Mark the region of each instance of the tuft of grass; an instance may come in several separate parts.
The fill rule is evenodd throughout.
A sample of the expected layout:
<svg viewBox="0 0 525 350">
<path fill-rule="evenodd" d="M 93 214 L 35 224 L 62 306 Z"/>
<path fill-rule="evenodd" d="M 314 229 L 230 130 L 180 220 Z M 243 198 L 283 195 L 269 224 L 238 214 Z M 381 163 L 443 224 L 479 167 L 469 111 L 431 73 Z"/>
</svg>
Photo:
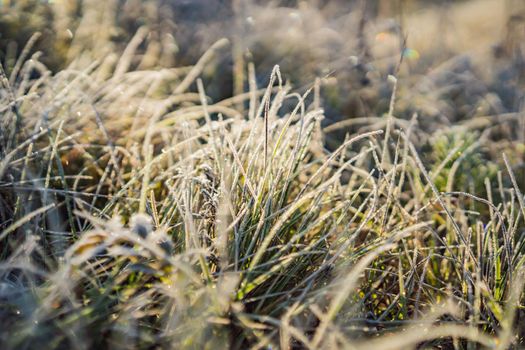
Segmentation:
<svg viewBox="0 0 525 350">
<path fill-rule="evenodd" d="M 202 78 L 206 70 L 229 45 L 227 40 L 216 41 L 193 66 L 163 68 L 141 64 L 141 43 L 148 37 L 146 28 L 140 28 L 123 51 L 112 47 L 76 52 L 70 66 L 52 73 L 31 50 L 32 41 L 15 64 L 1 70 L 0 198 L 0 342 L 6 349 L 47 348 L 216 348 L 397 349 L 429 347 L 519 349 L 525 331 L 519 322 L 523 317 L 525 245 L 525 214 L 522 172 L 524 145 L 513 131 L 519 114 L 497 116 L 497 128 L 487 127 L 483 118 L 473 116 L 468 122 L 432 130 L 415 115 L 408 121 L 396 115 L 396 103 L 409 99 L 403 79 L 389 78 L 388 112 L 383 116 L 346 120 L 325 129 L 321 79 L 299 92 L 283 79 L 279 66 L 274 67 L 264 88 L 257 85 L 254 63 L 247 65 L 248 91 L 220 101 L 213 101 Z M 366 125 L 349 131 L 329 152 L 325 134 L 342 126 Z"/>
</svg>

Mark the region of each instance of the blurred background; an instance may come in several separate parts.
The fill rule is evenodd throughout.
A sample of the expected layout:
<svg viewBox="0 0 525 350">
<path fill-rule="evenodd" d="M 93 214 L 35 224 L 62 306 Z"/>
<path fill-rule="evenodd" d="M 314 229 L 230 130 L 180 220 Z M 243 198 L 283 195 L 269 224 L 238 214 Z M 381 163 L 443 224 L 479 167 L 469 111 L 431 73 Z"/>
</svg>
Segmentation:
<svg viewBox="0 0 525 350">
<path fill-rule="evenodd" d="M 140 54 L 135 57 L 131 67 L 138 70 L 194 64 L 213 43 L 226 36 L 231 44 L 219 53 L 204 72 L 207 93 L 216 101 L 248 91 L 248 66 L 253 64 L 257 86 L 262 87 L 267 83 L 273 66 L 278 64 L 287 84 L 302 93 L 318 79 L 326 115 L 324 126 L 328 127 L 327 145 L 337 144 L 351 128 L 355 128 L 361 118 L 381 116 L 387 112 L 392 90 L 386 79 L 389 74 L 397 76 L 400 82 L 396 107 L 396 118 L 407 119 L 418 112 L 421 127 L 433 130 L 474 118 L 522 111 L 524 98 L 525 0 L 320 0 L 303 1 L 219 0 L 2 0 L 0 11 L 0 61 L 7 71 L 12 69 L 24 46 L 35 32 L 41 32 L 34 48 L 42 52 L 38 59 L 53 71 L 72 65 L 85 66 L 94 60 L 109 60 L 113 52 L 123 52 L 132 39 Z M 525 125 L 510 133 L 525 134 Z"/>
</svg>

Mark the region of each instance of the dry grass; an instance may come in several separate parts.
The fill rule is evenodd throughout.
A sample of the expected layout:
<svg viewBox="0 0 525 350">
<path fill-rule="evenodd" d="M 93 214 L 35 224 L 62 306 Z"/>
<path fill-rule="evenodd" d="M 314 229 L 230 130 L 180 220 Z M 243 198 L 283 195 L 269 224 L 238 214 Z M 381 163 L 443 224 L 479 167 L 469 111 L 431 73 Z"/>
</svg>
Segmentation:
<svg viewBox="0 0 525 350">
<path fill-rule="evenodd" d="M 366 55 L 352 58 L 354 69 L 341 69 L 295 88 L 285 78 L 288 72 L 274 65 L 265 85 L 260 85 L 257 57 L 235 56 L 242 92 L 216 102 L 207 91 L 215 88 L 208 77 L 226 75 L 216 60 L 238 49 L 239 42 L 217 41 L 192 66 L 167 66 L 166 53 L 174 51 L 173 42 L 142 27 L 122 48 L 104 33 L 91 43 L 78 38 L 68 45 L 69 64 L 59 71 L 48 70 L 29 43 L 23 53 L 3 63 L 0 101 L 0 342 L 5 349 L 58 348 L 243 348 L 369 349 L 444 348 L 448 349 L 519 348 L 523 345 L 523 296 L 525 252 L 525 156 L 523 112 L 513 104 L 524 96 L 519 78 L 503 87 L 496 87 L 497 73 L 478 73 L 479 65 L 448 57 L 445 64 L 404 60 L 395 76 L 386 76 L 391 62 L 399 63 L 399 49 L 383 57 L 373 48 L 366 63 L 372 85 L 355 88 L 355 71 Z M 306 33 L 320 36 L 287 53 L 289 62 L 307 60 L 311 66 L 333 65 L 333 53 L 325 35 L 322 13 L 305 4 L 297 12 L 319 18 L 290 33 L 292 42 Z M 347 84 L 372 107 L 366 114 L 341 97 L 348 88 Z M 498 57 L 501 69 L 515 70 L 518 57 Z M 93 3 L 86 2 L 85 7 L 112 24 L 111 8 L 96 13 Z M 88 34 L 93 17 L 83 17 L 76 33 Z M 364 33 L 376 41 L 379 18 Z M 269 6 L 261 17 L 292 10 Z M 349 31 L 359 18 L 353 11 L 344 22 Z M 349 52 L 372 39 L 356 38 L 355 46 L 344 46 Z M 276 34 L 264 32 L 253 42 L 263 42 Z M 454 11 L 463 11 L 484 1 L 461 5 Z M 317 40 L 329 45 L 315 53 Z M 505 88 L 518 92 L 509 100 Z M 423 74 L 425 65 L 433 67 L 432 72 Z M 300 69 L 289 73 L 306 76 Z"/>
</svg>

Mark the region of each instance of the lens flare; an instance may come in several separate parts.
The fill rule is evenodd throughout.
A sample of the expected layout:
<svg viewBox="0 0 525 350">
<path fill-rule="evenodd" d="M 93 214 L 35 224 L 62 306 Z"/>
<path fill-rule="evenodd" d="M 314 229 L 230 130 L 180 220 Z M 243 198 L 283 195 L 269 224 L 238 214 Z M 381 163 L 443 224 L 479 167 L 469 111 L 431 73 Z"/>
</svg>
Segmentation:
<svg viewBox="0 0 525 350">
<path fill-rule="evenodd" d="M 420 57 L 420 55 L 418 51 L 414 49 L 409 48 L 405 48 L 403 52 L 403 57 L 404 57 L 410 60 L 418 60 Z"/>
</svg>

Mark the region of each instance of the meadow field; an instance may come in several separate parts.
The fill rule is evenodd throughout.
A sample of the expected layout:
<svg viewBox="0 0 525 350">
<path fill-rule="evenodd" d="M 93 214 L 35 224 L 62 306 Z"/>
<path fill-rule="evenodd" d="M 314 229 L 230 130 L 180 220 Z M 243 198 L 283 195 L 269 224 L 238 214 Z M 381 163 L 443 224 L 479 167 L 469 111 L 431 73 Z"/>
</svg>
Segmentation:
<svg viewBox="0 0 525 350">
<path fill-rule="evenodd" d="M 7 349 L 512 349 L 525 349 L 525 1 L 521 0 L 37 0 L 0 0 L 0 350 Z"/>
</svg>

